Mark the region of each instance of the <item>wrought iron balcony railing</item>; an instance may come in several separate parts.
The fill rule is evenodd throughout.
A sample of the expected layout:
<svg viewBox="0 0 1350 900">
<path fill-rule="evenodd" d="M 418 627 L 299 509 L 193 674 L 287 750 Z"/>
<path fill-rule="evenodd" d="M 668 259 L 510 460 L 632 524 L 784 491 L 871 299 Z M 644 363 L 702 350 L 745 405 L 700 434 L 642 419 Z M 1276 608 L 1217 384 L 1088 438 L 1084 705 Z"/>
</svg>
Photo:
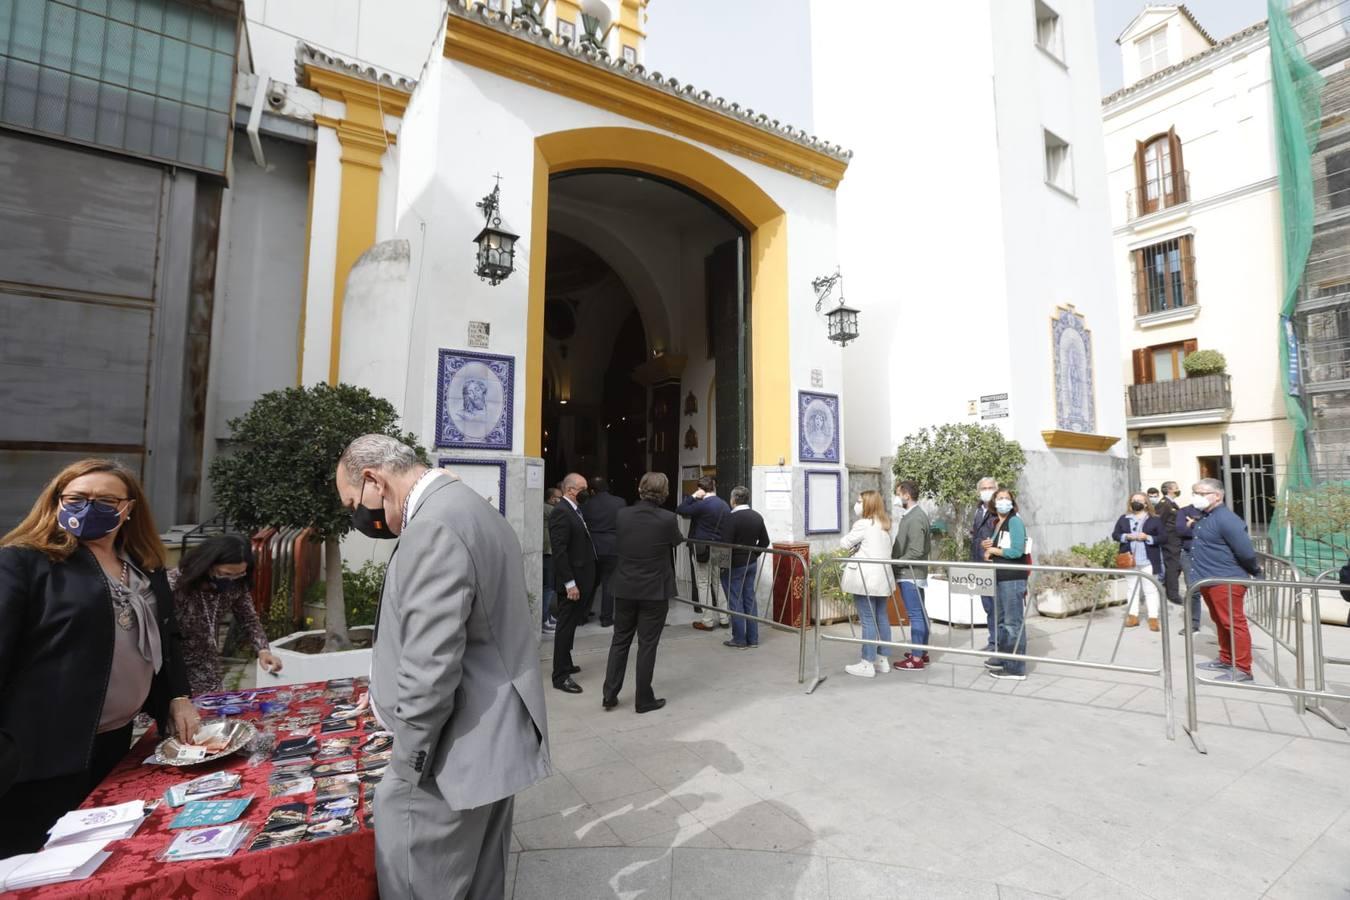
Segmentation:
<svg viewBox="0 0 1350 900">
<path fill-rule="evenodd" d="M 1172 207 L 1186 203 L 1190 200 L 1189 172 L 1184 170 L 1178 173 L 1170 173 L 1147 180 L 1142 186 L 1138 185 L 1127 191 L 1126 199 L 1127 207 L 1127 220 L 1133 220 Z"/>
</svg>

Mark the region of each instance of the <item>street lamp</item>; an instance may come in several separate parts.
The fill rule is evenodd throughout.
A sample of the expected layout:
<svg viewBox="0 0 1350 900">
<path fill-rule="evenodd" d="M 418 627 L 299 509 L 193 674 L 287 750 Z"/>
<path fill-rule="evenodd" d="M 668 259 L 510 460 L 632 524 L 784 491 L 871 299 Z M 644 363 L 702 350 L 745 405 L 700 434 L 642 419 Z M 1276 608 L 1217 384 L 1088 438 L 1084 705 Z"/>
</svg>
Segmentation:
<svg viewBox="0 0 1350 900">
<path fill-rule="evenodd" d="M 815 308 L 818 314 L 836 286 L 840 287 L 837 305 L 826 314 L 828 338 L 843 347 L 859 336 L 858 317 L 859 310 L 848 306 L 845 302 L 842 289 L 842 275 L 838 268 L 834 274 L 813 279 L 812 285 L 817 297 Z"/>
<path fill-rule="evenodd" d="M 493 191 L 477 203 L 476 207 L 483 213 L 485 221 L 484 226 L 474 240 L 478 248 L 476 272 L 481 279 L 496 287 L 514 271 L 514 246 L 519 236 L 502 227 L 499 204 L 501 175 L 497 175 Z"/>
</svg>

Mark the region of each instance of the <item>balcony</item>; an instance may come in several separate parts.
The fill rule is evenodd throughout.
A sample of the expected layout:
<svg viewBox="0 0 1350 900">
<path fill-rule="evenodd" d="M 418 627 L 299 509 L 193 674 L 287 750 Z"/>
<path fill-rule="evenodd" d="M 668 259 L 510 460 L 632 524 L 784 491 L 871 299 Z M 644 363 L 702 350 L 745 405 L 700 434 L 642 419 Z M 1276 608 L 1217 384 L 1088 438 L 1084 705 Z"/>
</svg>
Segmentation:
<svg viewBox="0 0 1350 900">
<path fill-rule="evenodd" d="M 1302 346 L 1302 375 L 1305 388 L 1311 392 L 1342 391 L 1350 390 L 1350 339 L 1306 340 Z"/>
<path fill-rule="evenodd" d="M 1170 209 L 1178 213 L 1184 212 L 1190 200 L 1189 172 L 1184 170 L 1177 175 L 1168 174 L 1160 178 L 1151 179 L 1142 186 L 1137 186 L 1127 191 L 1126 197 L 1127 211 L 1127 221 L 1133 222 L 1134 220 Z"/>
<path fill-rule="evenodd" d="M 1178 426 L 1220 423 L 1228 420 L 1232 413 L 1231 378 L 1227 373 L 1141 384 L 1130 385 L 1127 390 L 1127 427 L 1131 429 L 1174 425 Z"/>
</svg>

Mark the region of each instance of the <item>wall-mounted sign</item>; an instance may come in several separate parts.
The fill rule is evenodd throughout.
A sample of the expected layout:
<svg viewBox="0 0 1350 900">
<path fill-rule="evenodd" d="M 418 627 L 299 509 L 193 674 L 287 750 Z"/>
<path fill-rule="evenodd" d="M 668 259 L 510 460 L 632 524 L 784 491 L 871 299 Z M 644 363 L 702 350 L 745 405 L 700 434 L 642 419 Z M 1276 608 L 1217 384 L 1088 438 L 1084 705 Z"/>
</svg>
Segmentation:
<svg viewBox="0 0 1350 900">
<path fill-rule="evenodd" d="M 469 321 L 467 332 L 467 342 L 469 347 L 479 349 L 488 349 L 490 342 L 490 322 Z"/>
<path fill-rule="evenodd" d="M 951 592 L 985 596 L 993 596 L 996 592 L 996 570 L 990 569 L 954 567 L 949 567 L 948 572 L 949 589 Z"/>
<path fill-rule="evenodd" d="M 989 395 L 981 395 L 979 402 L 979 415 L 981 420 L 1006 418 L 1010 415 L 1009 395 L 1004 393 Z"/>
</svg>

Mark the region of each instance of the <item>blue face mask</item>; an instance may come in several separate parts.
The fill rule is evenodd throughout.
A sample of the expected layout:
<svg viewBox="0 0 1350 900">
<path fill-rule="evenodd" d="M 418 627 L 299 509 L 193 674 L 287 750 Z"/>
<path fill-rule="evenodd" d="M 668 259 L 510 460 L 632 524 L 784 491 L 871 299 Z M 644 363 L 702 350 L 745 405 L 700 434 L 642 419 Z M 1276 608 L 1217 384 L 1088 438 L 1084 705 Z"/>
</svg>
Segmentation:
<svg viewBox="0 0 1350 900">
<path fill-rule="evenodd" d="M 71 535 L 83 540 L 97 540 L 115 531 L 121 525 L 121 516 L 116 506 L 89 500 L 83 500 L 68 505 L 63 503 L 59 508 L 57 518 L 59 526 Z"/>
<path fill-rule="evenodd" d="M 1013 503 L 1008 500 L 999 500 L 995 502 L 995 510 L 1001 515 L 1007 515 L 1011 513 L 1013 508 Z"/>
</svg>

